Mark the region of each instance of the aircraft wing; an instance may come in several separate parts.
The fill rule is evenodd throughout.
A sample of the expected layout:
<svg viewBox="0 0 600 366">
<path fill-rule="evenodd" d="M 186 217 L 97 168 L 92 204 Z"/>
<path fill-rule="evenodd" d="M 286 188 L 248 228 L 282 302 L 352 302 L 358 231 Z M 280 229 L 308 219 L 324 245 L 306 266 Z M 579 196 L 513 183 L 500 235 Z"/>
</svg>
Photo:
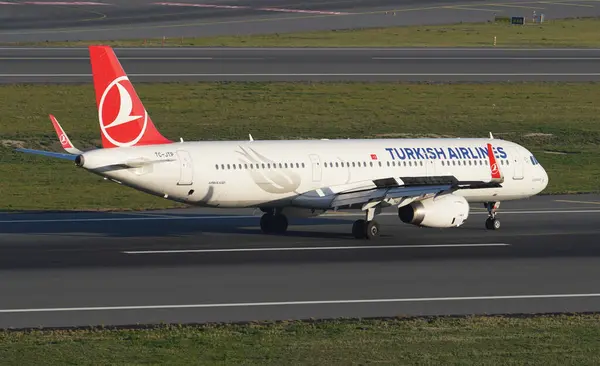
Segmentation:
<svg viewBox="0 0 600 366">
<path fill-rule="evenodd" d="M 445 192 L 454 191 L 460 189 L 475 189 L 500 187 L 500 183 L 488 181 L 460 181 L 452 176 L 442 176 L 438 177 L 428 177 L 424 179 L 418 177 L 391 178 L 372 181 L 373 188 L 361 189 L 352 189 L 336 192 L 332 189 L 328 188 L 319 189 L 307 192 L 294 199 L 294 204 L 301 207 L 325 209 L 351 207 L 361 205 L 363 209 L 383 203 L 391 205 L 400 204 L 402 200 L 427 198 Z"/>
<path fill-rule="evenodd" d="M 402 177 L 393 177 L 363 182 L 357 185 L 342 187 L 333 187 L 317 189 L 300 195 L 293 200 L 293 204 L 300 207 L 323 209 L 332 209 L 361 206 L 363 210 L 380 205 L 401 205 L 403 201 L 409 203 L 416 199 L 424 199 L 445 192 L 449 192 L 461 189 L 478 189 L 500 187 L 504 179 L 493 154 L 491 144 L 488 144 L 488 155 L 490 159 L 490 179 L 471 181 L 461 181 L 453 176 Z"/>
</svg>

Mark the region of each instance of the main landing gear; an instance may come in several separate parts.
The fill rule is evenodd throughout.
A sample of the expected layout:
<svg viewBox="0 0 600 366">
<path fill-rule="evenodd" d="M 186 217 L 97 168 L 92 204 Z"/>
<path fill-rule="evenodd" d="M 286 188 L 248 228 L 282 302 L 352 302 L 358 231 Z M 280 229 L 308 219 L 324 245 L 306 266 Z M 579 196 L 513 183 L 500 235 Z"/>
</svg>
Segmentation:
<svg viewBox="0 0 600 366">
<path fill-rule="evenodd" d="M 500 205 L 500 202 L 488 202 L 484 204 L 484 207 L 488 210 L 489 216 L 486 221 L 485 225 L 487 230 L 498 230 L 500 227 L 500 222 L 496 217 L 496 212 Z"/>
<path fill-rule="evenodd" d="M 366 215 L 366 219 L 360 219 L 354 222 L 352 229 L 353 236 L 357 239 L 372 239 L 378 237 L 380 232 L 380 228 L 378 223 L 374 219 L 375 215 L 381 210 L 378 208 L 371 208 L 367 210 Z"/>
<path fill-rule="evenodd" d="M 287 217 L 277 210 L 272 210 L 267 212 L 261 217 L 260 224 L 261 229 L 263 233 L 268 234 L 273 233 L 277 234 L 281 234 L 286 232 L 288 227 L 288 222 Z"/>
</svg>

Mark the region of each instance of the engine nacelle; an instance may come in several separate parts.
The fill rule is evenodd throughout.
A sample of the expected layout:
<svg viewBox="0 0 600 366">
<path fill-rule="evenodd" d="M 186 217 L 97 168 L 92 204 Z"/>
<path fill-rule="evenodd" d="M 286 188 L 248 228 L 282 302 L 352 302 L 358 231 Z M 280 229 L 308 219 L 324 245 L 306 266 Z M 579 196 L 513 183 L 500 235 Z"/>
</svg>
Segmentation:
<svg viewBox="0 0 600 366">
<path fill-rule="evenodd" d="M 419 226 L 441 228 L 457 227 L 463 224 L 468 217 L 470 206 L 464 197 L 451 194 L 441 196 L 413 202 L 409 205 L 403 206 L 398 209 L 398 216 L 402 222 Z"/>
</svg>

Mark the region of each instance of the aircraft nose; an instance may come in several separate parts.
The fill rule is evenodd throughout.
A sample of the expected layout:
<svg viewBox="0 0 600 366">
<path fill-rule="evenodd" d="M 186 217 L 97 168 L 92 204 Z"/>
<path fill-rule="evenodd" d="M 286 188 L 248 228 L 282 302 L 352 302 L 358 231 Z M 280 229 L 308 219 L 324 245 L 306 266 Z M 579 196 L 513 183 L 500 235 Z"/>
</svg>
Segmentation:
<svg viewBox="0 0 600 366">
<path fill-rule="evenodd" d="M 540 191 L 544 190 L 547 186 L 549 182 L 549 178 L 547 173 L 545 169 L 540 165 L 541 173 L 541 186 Z"/>
</svg>

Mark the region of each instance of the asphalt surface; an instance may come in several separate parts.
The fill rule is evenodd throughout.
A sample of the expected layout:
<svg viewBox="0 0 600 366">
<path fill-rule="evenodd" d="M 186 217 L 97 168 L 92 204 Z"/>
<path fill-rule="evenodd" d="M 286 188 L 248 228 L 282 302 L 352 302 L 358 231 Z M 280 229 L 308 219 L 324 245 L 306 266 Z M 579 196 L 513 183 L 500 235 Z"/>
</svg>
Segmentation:
<svg viewBox="0 0 600 366">
<path fill-rule="evenodd" d="M 496 16 L 523 16 L 532 18 L 534 10 L 538 16 L 541 12 L 549 19 L 600 15 L 600 5 L 593 1 L 578 0 L 546 1 L 511 0 L 507 1 L 441 0 L 347 0 L 332 1 L 312 0 L 299 2 L 293 1 L 256 0 L 218 1 L 187 0 L 180 2 L 160 2 L 148 0 L 102 0 L 82 2 L 57 2 L 47 1 L 1 0 L 0 5 L 0 43 L 15 42 L 66 41 L 109 39 L 173 37 L 188 37 L 242 34 L 273 33 L 402 25 L 440 24 L 464 22 L 479 22 L 491 20 Z"/>
<path fill-rule="evenodd" d="M 391 210 L 378 217 L 383 235 L 375 242 L 352 239 L 351 222 L 359 217 L 340 213 L 334 217 L 292 221 L 286 236 L 264 236 L 258 229 L 259 217 L 248 210 L 216 210 L 196 209 L 135 213 L 0 213 L 0 327 L 72 326 L 77 325 L 122 325 L 140 323 L 236 321 L 340 317 L 448 314 L 600 311 L 600 226 L 600 195 L 542 196 L 523 201 L 502 203 L 499 215 L 503 225 L 499 231 L 484 230 L 485 211 L 476 206 L 464 227 L 444 230 L 419 228 L 402 224 Z"/>
<path fill-rule="evenodd" d="M 130 48 L 115 50 L 123 66 L 133 82 L 160 81 L 218 81 L 222 80 L 279 81 L 302 80 L 325 81 L 341 80 L 362 81 L 469 81 L 474 82 L 497 81 L 587 81 L 600 80 L 600 49 L 578 50 L 539 49 L 535 50 L 491 49 L 334 49 L 277 49 L 267 48 L 253 49 L 235 48 L 231 49 L 215 48 L 140 49 Z M 91 83 L 91 70 L 87 48 L 55 48 L 49 49 L 27 48 L 2 48 L 0 59 L 0 83 Z"/>
</svg>

